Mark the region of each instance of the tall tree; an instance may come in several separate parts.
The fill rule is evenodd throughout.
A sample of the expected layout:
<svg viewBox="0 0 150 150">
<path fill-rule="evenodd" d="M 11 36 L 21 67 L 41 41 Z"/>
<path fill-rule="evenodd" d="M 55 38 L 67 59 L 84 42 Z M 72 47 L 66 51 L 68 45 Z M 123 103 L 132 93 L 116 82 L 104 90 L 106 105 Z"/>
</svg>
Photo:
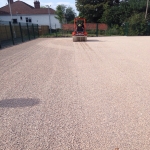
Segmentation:
<svg viewBox="0 0 150 150">
<path fill-rule="evenodd" d="M 59 20 L 60 24 L 64 23 L 65 19 L 65 15 L 66 5 L 65 5 L 61 4 L 63 5 L 58 5 L 56 8 L 56 14 L 55 18 Z"/>
<path fill-rule="evenodd" d="M 90 22 L 100 22 L 107 23 L 107 24 L 115 29 L 116 29 L 116 26 L 121 32 L 124 30 L 123 28 L 128 26 L 129 30 L 132 35 L 145 35 L 147 31 L 148 30 L 150 30 L 150 29 L 147 29 L 148 23 L 148 21 L 150 25 L 150 3 L 149 3 L 147 16 L 146 21 L 144 16 L 146 7 L 146 0 L 76 0 L 76 6 L 80 16 L 83 17 L 84 17 Z"/>
<path fill-rule="evenodd" d="M 122 2 L 118 5 L 115 5 L 111 7 L 106 6 L 108 7 L 106 8 L 101 19 L 101 23 L 102 22 L 109 24 L 107 25 L 118 24 L 119 26 L 122 25 L 123 22 L 127 20 L 128 17 L 130 17 L 131 8 L 130 8 L 128 3 L 124 2 Z"/>
<path fill-rule="evenodd" d="M 67 23 L 71 22 L 76 16 L 76 14 L 72 7 L 68 6 L 70 7 L 67 7 L 65 12 L 65 16 Z"/>
<path fill-rule="evenodd" d="M 56 17 L 54 18 L 57 18 L 59 20 L 60 24 L 72 21 L 75 17 L 76 15 L 76 14 L 72 7 L 68 6 L 61 4 L 63 5 L 58 5 L 56 8 Z"/>
<path fill-rule="evenodd" d="M 110 6 L 114 5 L 113 4 L 113 0 L 76 0 L 76 4 L 77 10 L 81 13 L 78 13 L 82 16 L 80 17 L 84 17 L 88 20 L 86 21 L 93 22 L 98 22 L 99 20 L 102 16 L 104 11 L 104 7 L 106 6 L 103 6 L 107 3 Z"/>
<path fill-rule="evenodd" d="M 136 13 L 134 14 L 130 17 L 128 18 L 129 28 L 129 35 L 146 35 L 147 33 L 147 23 L 144 16 L 145 16 L 145 13 Z"/>
</svg>

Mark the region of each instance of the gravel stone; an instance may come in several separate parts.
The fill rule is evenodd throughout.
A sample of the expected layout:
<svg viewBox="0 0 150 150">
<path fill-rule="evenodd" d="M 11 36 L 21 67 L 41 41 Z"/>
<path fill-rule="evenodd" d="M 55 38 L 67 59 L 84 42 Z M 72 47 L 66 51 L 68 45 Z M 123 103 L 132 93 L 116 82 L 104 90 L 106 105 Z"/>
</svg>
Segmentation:
<svg viewBox="0 0 150 150">
<path fill-rule="evenodd" d="M 72 42 L 72 38 L 41 38 L 0 50 L 0 150 L 150 150 L 150 69 L 150 44 L 148 36 L 137 37 L 115 36 L 113 37 L 98 37 L 88 38 L 87 42 Z"/>
</svg>

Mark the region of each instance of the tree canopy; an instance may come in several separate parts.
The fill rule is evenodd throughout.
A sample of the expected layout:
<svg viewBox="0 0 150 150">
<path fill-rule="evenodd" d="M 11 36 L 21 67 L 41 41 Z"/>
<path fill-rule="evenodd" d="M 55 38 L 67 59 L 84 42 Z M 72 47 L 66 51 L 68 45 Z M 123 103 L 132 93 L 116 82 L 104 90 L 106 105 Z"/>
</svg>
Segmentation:
<svg viewBox="0 0 150 150">
<path fill-rule="evenodd" d="M 65 12 L 65 16 L 67 23 L 71 22 L 76 16 L 76 14 L 72 7 L 68 6 L 70 7 L 67 7 Z"/>
<path fill-rule="evenodd" d="M 56 8 L 56 14 L 55 18 L 58 19 L 61 24 L 63 23 L 65 19 L 64 20 L 65 16 L 65 12 L 66 6 L 62 4 L 63 5 L 58 5 Z"/>
<path fill-rule="evenodd" d="M 106 7 L 109 8 L 106 6 L 112 6 L 113 4 L 113 0 L 76 0 L 76 5 L 78 12 L 79 10 L 79 14 L 81 17 L 85 17 L 88 21 L 93 22 L 98 22 L 98 21 L 102 16 L 106 8 Z"/>
<path fill-rule="evenodd" d="M 64 5 L 65 4 L 60 4 L 62 5 L 58 5 L 56 8 L 56 16 L 55 16 L 59 21 L 62 25 L 62 23 L 67 23 L 71 21 L 75 18 L 76 14 L 72 7 Z"/>
<path fill-rule="evenodd" d="M 147 19 L 145 19 L 145 15 L 147 0 L 76 0 L 76 5 L 77 9 L 79 12 L 79 16 L 82 17 L 86 18 L 87 22 L 96 22 L 105 23 L 109 25 L 110 26 L 115 26 L 120 27 L 124 25 L 127 22 L 131 25 L 130 28 L 138 30 L 137 33 L 138 34 L 142 35 L 141 31 L 145 32 L 146 25 L 149 20 L 150 23 L 150 4 L 149 2 L 148 8 L 148 12 Z M 136 25 L 136 29 L 135 27 Z"/>
</svg>

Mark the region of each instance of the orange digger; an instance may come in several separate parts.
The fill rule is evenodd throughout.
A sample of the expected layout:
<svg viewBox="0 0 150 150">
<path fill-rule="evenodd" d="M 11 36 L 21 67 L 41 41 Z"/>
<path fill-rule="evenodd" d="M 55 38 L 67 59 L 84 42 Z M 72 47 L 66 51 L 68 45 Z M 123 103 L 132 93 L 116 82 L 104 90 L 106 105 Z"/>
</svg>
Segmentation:
<svg viewBox="0 0 150 150">
<path fill-rule="evenodd" d="M 79 18 L 75 18 L 74 21 L 74 31 L 72 32 L 73 42 L 82 41 L 87 41 L 87 36 L 86 27 L 86 23 L 85 18 L 83 18 L 77 17 Z"/>
</svg>

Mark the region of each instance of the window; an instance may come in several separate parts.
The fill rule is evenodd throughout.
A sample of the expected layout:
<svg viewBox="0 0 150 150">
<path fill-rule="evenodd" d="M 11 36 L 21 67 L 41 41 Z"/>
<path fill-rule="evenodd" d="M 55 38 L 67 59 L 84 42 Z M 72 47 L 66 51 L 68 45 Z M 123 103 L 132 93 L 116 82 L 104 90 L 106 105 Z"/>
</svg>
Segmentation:
<svg viewBox="0 0 150 150">
<path fill-rule="evenodd" d="M 28 24 L 28 18 L 26 16 L 26 21 Z"/>
<path fill-rule="evenodd" d="M 13 23 L 16 24 L 17 23 L 17 19 L 12 19 Z"/>
<path fill-rule="evenodd" d="M 28 21 L 31 23 L 32 21 L 30 17 Z"/>
<path fill-rule="evenodd" d="M 21 15 L 20 20 L 22 20 L 22 16 Z"/>
<path fill-rule="evenodd" d="M 31 23 L 32 21 L 32 19 L 27 17 L 26 16 L 26 21 L 27 23 Z"/>
</svg>

